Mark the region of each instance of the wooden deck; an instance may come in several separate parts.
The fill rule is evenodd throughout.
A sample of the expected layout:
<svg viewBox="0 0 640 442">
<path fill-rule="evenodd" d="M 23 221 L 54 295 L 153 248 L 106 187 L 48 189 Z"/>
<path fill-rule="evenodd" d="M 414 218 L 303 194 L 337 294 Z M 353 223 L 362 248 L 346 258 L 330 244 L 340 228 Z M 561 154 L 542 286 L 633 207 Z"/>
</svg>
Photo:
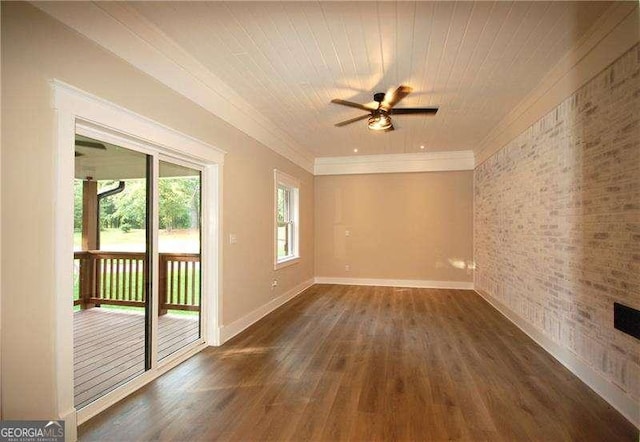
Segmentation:
<svg viewBox="0 0 640 442">
<path fill-rule="evenodd" d="M 144 314 L 135 312 L 107 310 L 102 308 L 94 308 L 74 312 L 74 401 L 76 408 L 81 408 L 103 395 L 144 372 Z M 168 314 L 159 317 L 159 343 L 158 354 L 160 360 L 199 338 L 199 323 L 196 317 Z"/>
</svg>

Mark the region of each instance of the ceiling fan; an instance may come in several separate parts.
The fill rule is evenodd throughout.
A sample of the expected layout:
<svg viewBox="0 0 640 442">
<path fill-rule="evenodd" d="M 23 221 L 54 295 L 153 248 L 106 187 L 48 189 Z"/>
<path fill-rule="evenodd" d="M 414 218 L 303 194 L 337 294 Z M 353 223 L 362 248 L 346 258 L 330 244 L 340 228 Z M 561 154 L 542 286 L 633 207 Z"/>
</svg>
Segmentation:
<svg viewBox="0 0 640 442">
<path fill-rule="evenodd" d="M 75 146 L 78 147 L 84 147 L 96 149 L 105 150 L 107 149 L 105 145 L 101 143 L 89 141 L 81 140 L 75 140 Z M 80 152 L 75 151 L 75 157 L 84 156 L 84 154 Z"/>
<path fill-rule="evenodd" d="M 334 99 L 330 102 L 367 111 L 370 113 L 358 117 L 335 124 L 336 127 L 341 127 L 368 118 L 368 128 L 372 130 L 381 131 L 393 131 L 394 127 L 391 119 L 391 115 L 397 115 L 420 114 L 433 115 L 438 111 L 438 107 L 420 108 L 402 108 L 394 109 L 395 105 L 412 92 L 412 87 L 400 85 L 392 94 L 378 93 L 373 94 L 374 99 L 378 104 L 377 108 L 373 108 L 362 104 L 339 99 Z"/>
</svg>

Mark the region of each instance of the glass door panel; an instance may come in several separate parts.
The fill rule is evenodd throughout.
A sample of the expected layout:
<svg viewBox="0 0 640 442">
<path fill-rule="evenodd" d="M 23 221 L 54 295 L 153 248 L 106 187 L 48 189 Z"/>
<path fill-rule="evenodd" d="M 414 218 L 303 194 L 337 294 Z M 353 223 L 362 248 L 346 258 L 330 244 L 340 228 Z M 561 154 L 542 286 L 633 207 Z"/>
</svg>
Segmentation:
<svg viewBox="0 0 640 442">
<path fill-rule="evenodd" d="M 74 405 L 80 409 L 149 369 L 150 365 L 150 255 L 150 204 L 151 156 L 102 141 L 76 135 L 75 151 L 74 272 Z"/>
<path fill-rule="evenodd" d="M 159 227 L 158 236 L 159 266 L 158 273 L 159 281 L 158 358 L 160 360 L 200 338 L 200 316 L 201 283 L 202 279 L 200 262 L 201 250 L 201 171 L 164 161 L 159 161 L 158 193 Z"/>
</svg>

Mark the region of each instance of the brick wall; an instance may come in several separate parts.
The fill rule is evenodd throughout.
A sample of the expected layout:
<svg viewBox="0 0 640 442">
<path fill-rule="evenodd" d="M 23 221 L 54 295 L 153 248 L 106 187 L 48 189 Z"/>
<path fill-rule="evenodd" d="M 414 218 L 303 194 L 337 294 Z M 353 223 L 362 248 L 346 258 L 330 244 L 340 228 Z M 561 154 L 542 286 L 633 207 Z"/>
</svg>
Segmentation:
<svg viewBox="0 0 640 442">
<path fill-rule="evenodd" d="M 640 401 L 640 341 L 613 329 L 613 302 L 617 301 L 640 310 L 640 46 L 637 45 L 475 170 L 474 256 L 476 261 L 475 288 L 496 299 L 557 343 L 569 350 L 635 401 Z"/>
</svg>

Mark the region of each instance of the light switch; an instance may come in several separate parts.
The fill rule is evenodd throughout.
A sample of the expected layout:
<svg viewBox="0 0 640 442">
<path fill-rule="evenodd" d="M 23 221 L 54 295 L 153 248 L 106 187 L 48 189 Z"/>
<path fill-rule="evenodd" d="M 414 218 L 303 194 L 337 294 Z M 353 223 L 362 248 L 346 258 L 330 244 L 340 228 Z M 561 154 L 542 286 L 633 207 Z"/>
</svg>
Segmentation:
<svg viewBox="0 0 640 442">
<path fill-rule="evenodd" d="M 237 242 L 237 235 L 233 233 L 229 234 L 229 243 L 232 244 L 236 244 Z"/>
<path fill-rule="evenodd" d="M 350 230 L 345 230 L 345 236 L 348 237 L 350 236 Z"/>
</svg>

